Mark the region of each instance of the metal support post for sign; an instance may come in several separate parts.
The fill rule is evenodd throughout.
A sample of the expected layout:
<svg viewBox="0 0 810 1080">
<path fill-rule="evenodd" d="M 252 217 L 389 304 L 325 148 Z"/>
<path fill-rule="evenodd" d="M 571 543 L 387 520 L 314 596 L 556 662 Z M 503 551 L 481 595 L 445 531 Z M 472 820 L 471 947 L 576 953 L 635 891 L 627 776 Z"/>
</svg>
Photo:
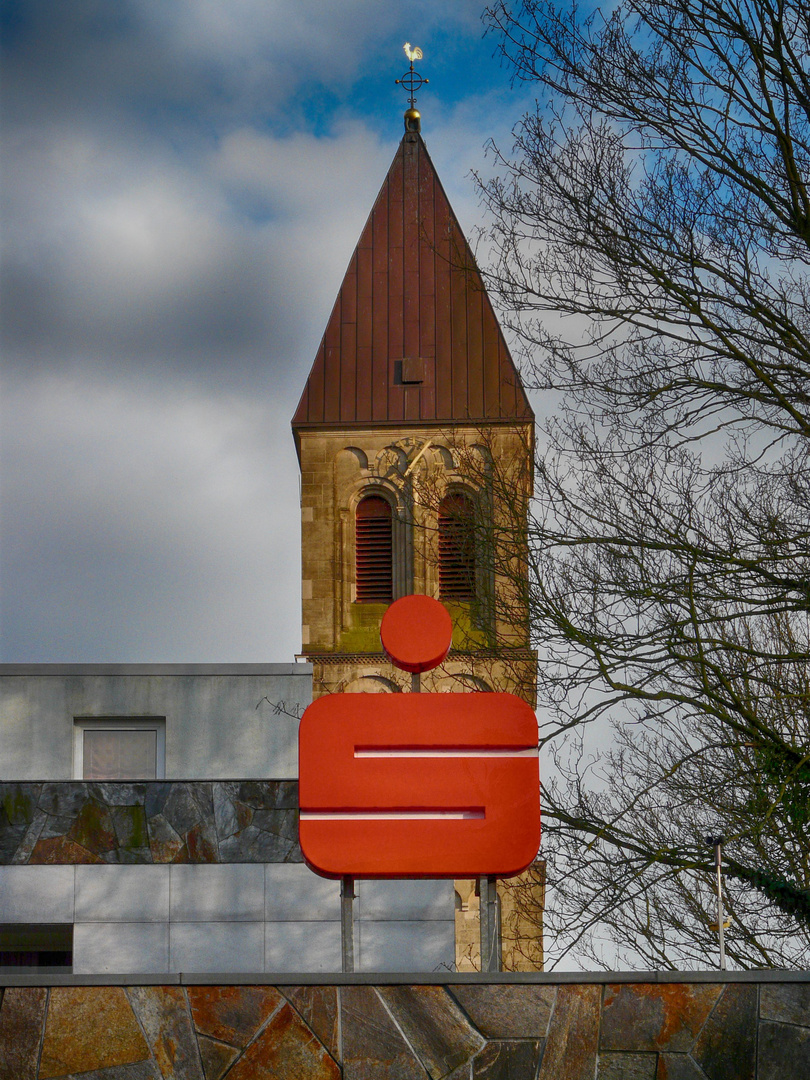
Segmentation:
<svg viewBox="0 0 810 1080">
<path fill-rule="evenodd" d="M 499 925 L 497 905 L 496 878 L 488 876 L 479 878 L 480 908 L 480 938 L 481 972 L 495 972 L 500 971 L 501 966 Z"/>
<path fill-rule="evenodd" d="M 353 877 L 345 876 L 341 878 L 341 930 L 342 972 L 354 972 L 354 929 L 353 904 L 355 897 L 355 885 Z"/>
<path fill-rule="evenodd" d="M 421 675 L 419 672 L 411 673 L 411 692 L 418 693 L 421 691 Z"/>
</svg>

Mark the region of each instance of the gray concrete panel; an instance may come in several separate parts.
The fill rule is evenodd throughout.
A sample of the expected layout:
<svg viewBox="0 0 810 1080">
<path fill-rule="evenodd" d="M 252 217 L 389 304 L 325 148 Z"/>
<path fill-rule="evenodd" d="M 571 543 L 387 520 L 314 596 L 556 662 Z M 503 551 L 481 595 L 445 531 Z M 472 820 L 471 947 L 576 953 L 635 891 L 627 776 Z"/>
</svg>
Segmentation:
<svg viewBox="0 0 810 1080">
<path fill-rule="evenodd" d="M 171 923 L 169 929 L 170 944 L 169 955 L 170 970 L 182 972 L 254 972 L 262 965 L 264 954 L 264 924 L 260 922 L 211 922 L 207 923 Z"/>
<path fill-rule="evenodd" d="M 67 780 L 73 776 L 73 718 L 164 717 L 166 721 L 166 779 L 224 779 L 236 777 L 296 778 L 298 717 L 311 699 L 311 666 L 302 664 L 254 666 L 214 665 L 165 666 L 159 665 L 13 665 L 0 668 L 0 713 L 3 717 L 3 754 L 0 763 L 0 780 Z"/>
<path fill-rule="evenodd" d="M 0 868 L 0 922 L 68 923 L 74 920 L 74 885 L 75 867 L 66 866 L 11 866 Z"/>
<path fill-rule="evenodd" d="M 71 664 L 49 663 L 0 663 L 0 678 L 27 676 L 132 676 L 136 675 L 153 676 L 191 676 L 210 675 L 217 676 L 246 675 L 266 677 L 272 676 L 312 674 L 312 663 L 297 661 L 289 664 L 279 663 L 79 663 Z"/>
<path fill-rule="evenodd" d="M 165 923 L 88 922 L 76 924 L 74 930 L 73 970 L 75 974 L 100 974 L 130 971 L 134 973 L 156 973 L 169 971 L 169 926 Z"/>
<path fill-rule="evenodd" d="M 104 922 L 169 922 L 169 888 L 171 867 L 166 866 L 115 865 L 111 866 L 76 866 L 75 922 L 99 921 Z"/>
<path fill-rule="evenodd" d="M 339 922 L 323 922 L 308 921 L 302 922 L 265 923 L 265 972 L 285 973 L 305 971 L 312 972 L 336 972 L 341 970 L 341 939 Z"/>
<path fill-rule="evenodd" d="M 174 922 L 190 922 L 205 921 L 218 922 L 233 921 L 237 922 L 260 921 L 264 919 L 264 867 L 260 864 L 189 864 L 171 866 L 170 919 Z"/>
<path fill-rule="evenodd" d="M 410 921 L 454 919 L 455 901 L 453 881 L 447 880 L 364 880 L 357 883 L 357 918 L 376 921 Z"/>
<path fill-rule="evenodd" d="M 25 677 L 0 678 L 0 714 L 3 718 L 3 752 L 0 758 L 0 780 L 66 780 L 72 777 L 73 745 L 73 719 L 67 717 L 65 696 L 66 686 L 64 678 Z"/>
<path fill-rule="evenodd" d="M 400 922 L 388 921 L 382 922 L 360 921 L 355 926 L 355 936 L 358 958 L 357 969 L 364 972 L 421 971 L 448 970 L 455 962 L 454 922 Z"/>
<path fill-rule="evenodd" d="M 265 917 L 268 922 L 280 921 L 301 922 L 309 920 L 340 920 L 340 882 L 322 878 L 315 874 L 304 864 L 267 864 L 265 868 Z"/>
</svg>

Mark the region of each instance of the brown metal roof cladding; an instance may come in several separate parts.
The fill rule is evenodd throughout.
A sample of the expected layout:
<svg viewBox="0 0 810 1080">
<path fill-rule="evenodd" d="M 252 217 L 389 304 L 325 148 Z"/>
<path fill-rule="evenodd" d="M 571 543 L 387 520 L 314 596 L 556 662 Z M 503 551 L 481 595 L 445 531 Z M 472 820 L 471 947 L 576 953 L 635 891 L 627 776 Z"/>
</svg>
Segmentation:
<svg viewBox="0 0 810 1080">
<path fill-rule="evenodd" d="M 534 417 L 472 255 L 420 135 L 406 132 L 397 151 L 348 268 L 291 426 L 295 429 L 354 426 L 427 424 L 472 421 L 530 421 Z"/>
</svg>

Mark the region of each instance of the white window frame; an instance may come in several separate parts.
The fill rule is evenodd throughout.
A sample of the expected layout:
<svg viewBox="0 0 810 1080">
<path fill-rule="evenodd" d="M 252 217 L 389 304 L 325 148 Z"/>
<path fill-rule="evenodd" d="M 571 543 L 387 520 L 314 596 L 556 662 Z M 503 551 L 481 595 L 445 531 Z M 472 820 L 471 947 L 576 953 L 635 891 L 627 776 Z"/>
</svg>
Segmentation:
<svg viewBox="0 0 810 1080">
<path fill-rule="evenodd" d="M 103 717 L 74 717 L 73 764 L 73 779 L 83 780 L 83 755 L 84 731 L 89 730 L 99 730 L 122 731 L 127 730 L 156 731 L 156 779 L 165 779 L 165 717 L 147 717 L 113 716 Z"/>
</svg>

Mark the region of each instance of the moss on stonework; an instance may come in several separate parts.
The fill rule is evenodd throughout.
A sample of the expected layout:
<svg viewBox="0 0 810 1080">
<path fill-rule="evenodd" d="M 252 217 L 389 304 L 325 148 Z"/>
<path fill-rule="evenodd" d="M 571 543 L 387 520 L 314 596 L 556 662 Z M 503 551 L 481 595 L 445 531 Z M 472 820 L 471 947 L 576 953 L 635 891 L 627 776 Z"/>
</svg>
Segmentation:
<svg viewBox="0 0 810 1080">
<path fill-rule="evenodd" d="M 485 648 L 489 644 L 488 633 L 477 624 L 470 604 L 453 603 L 445 601 L 445 606 L 450 614 L 453 624 L 453 632 L 452 647 L 465 652 L 479 648 Z"/>
<path fill-rule="evenodd" d="M 382 619 L 389 605 L 384 603 L 376 604 L 352 604 L 350 612 L 351 625 L 342 632 L 334 651 L 338 653 L 375 653 L 381 650 L 379 632 Z M 452 648 L 468 652 L 477 648 L 486 648 L 489 643 L 489 635 L 477 622 L 470 603 L 445 603 L 453 622 L 453 631 Z"/>
<path fill-rule="evenodd" d="M 113 850 L 116 846 L 116 838 L 109 810 L 105 805 L 93 800 L 89 800 L 82 807 L 69 831 L 68 837 L 82 847 L 95 854 L 100 854 Z"/>
<path fill-rule="evenodd" d="M 123 806 L 114 808 L 112 815 L 119 846 L 125 849 L 149 848 L 149 840 L 146 817 L 143 806 Z"/>
<path fill-rule="evenodd" d="M 384 603 L 376 604 L 352 604 L 350 616 L 352 625 L 342 633 L 335 651 L 346 653 L 379 653 L 382 647 L 379 634 L 380 626 L 383 616 L 389 605 Z"/>
<path fill-rule="evenodd" d="M 39 789 L 28 785 L 20 784 L 12 784 L 7 787 L 0 805 L 7 816 L 8 821 L 13 824 L 29 824 L 33 819 L 39 793 Z"/>
</svg>

